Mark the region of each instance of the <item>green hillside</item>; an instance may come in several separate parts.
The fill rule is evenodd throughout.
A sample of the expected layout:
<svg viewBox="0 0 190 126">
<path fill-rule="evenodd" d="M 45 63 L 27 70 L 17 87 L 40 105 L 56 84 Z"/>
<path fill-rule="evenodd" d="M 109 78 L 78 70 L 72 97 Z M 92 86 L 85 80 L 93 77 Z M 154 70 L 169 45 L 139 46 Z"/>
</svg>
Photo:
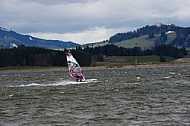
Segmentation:
<svg viewBox="0 0 190 126">
<path fill-rule="evenodd" d="M 142 48 L 142 49 L 151 47 L 155 47 L 154 46 L 156 39 L 159 39 L 160 35 L 161 34 L 157 34 L 156 36 L 155 34 L 155 38 L 150 39 L 148 35 L 144 35 L 139 37 L 127 40 L 122 41 L 117 43 L 114 43 L 115 45 L 126 48 L 133 48 L 137 46 Z M 167 36 L 166 44 L 169 44 L 171 41 L 175 39 L 176 35 L 176 33 L 172 32 L 170 33 L 168 33 Z"/>
</svg>

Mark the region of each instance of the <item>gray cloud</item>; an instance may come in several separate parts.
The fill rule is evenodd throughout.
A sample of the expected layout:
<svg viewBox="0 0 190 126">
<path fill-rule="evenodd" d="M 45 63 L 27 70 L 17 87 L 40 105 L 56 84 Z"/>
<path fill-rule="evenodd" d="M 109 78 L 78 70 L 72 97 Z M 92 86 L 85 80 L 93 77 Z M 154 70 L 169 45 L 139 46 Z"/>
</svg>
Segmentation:
<svg viewBox="0 0 190 126">
<path fill-rule="evenodd" d="M 52 6 L 50 5 L 63 4 L 67 4 L 80 3 L 84 3 L 89 2 L 96 1 L 98 0 L 23 0 L 23 2 L 26 1 L 30 2 L 37 3 L 45 5 L 49 5 Z"/>
<path fill-rule="evenodd" d="M 3 27 L 14 30 L 21 33 L 28 34 L 32 33 L 38 36 L 38 33 L 42 33 L 45 35 L 55 34 L 59 34 L 63 36 L 70 36 L 70 38 L 74 38 L 76 35 L 83 35 L 88 33 L 94 33 L 98 34 L 98 32 L 90 32 L 93 30 L 98 30 L 102 29 L 103 31 L 107 30 L 107 32 L 100 32 L 100 37 L 104 33 L 107 38 L 115 32 L 126 32 L 129 30 L 138 28 L 147 25 L 151 25 L 157 22 L 168 23 L 172 23 L 181 26 L 189 26 L 190 10 L 190 0 L 174 0 L 159 0 L 155 1 L 151 0 L 138 0 L 134 1 L 130 0 L 90 0 L 5 0 L 0 2 L 0 21 L 1 27 Z M 86 42 L 84 38 L 78 36 L 78 38 L 81 38 L 81 41 Z M 94 41 L 90 39 L 86 41 Z M 68 37 L 64 39 L 70 39 Z M 102 39 L 102 37 L 98 39 Z"/>
</svg>

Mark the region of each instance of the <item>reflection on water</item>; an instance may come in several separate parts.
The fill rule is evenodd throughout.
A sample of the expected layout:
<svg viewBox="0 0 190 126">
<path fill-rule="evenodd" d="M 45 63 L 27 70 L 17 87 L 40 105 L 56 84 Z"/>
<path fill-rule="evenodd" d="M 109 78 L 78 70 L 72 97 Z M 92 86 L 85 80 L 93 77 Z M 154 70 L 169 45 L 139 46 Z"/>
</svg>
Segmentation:
<svg viewBox="0 0 190 126">
<path fill-rule="evenodd" d="M 122 125 L 190 125 L 190 78 L 190 67 L 162 67 L 140 68 L 136 67 L 136 68 L 88 70 L 84 71 L 87 81 L 85 82 L 76 82 L 68 76 L 68 72 L 60 70 L 54 71 L 28 71 L 0 72 L 0 124 L 3 125 L 56 125 Z"/>
</svg>

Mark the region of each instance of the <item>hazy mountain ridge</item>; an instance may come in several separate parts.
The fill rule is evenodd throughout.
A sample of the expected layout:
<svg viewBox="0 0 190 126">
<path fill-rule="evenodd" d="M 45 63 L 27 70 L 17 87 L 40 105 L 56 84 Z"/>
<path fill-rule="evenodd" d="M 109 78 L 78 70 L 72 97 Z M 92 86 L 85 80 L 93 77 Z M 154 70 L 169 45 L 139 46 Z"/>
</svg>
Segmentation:
<svg viewBox="0 0 190 126">
<path fill-rule="evenodd" d="M 50 40 L 42 39 L 30 36 L 31 35 L 23 35 L 11 30 L 8 30 L 4 28 L 0 27 L 0 47 L 3 48 L 1 47 L 7 48 L 16 47 L 20 45 L 30 46 L 46 48 L 51 49 L 55 49 L 70 48 L 78 46 L 80 46 L 81 45 L 70 41 L 66 42 L 58 40 Z"/>
</svg>

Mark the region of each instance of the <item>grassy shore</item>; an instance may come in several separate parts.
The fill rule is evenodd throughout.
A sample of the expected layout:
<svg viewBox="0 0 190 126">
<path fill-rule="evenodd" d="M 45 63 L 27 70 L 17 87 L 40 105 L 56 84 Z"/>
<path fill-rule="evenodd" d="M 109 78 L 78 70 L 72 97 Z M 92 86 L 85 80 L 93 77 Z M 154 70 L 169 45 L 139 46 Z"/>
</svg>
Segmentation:
<svg viewBox="0 0 190 126">
<path fill-rule="evenodd" d="M 174 62 L 177 61 L 173 58 L 169 57 L 164 57 L 166 58 L 166 62 L 163 63 L 159 62 L 159 56 L 112 56 L 108 57 L 104 57 L 104 62 L 95 62 L 97 63 L 93 64 L 93 67 L 82 67 L 83 70 L 99 69 L 110 68 L 124 68 L 141 67 L 149 67 L 170 66 L 190 66 L 190 61 L 188 62 Z M 61 67 L 46 66 L 42 67 L 43 66 L 17 66 L 15 67 L 0 67 L 0 71 L 10 71 L 21 70 L 19 71 L 27 70 L 31 71 L 44 70 L 61 70 L 66 71 L 69 69 L 66 67 L 59 66 Z"/>
</svg>

